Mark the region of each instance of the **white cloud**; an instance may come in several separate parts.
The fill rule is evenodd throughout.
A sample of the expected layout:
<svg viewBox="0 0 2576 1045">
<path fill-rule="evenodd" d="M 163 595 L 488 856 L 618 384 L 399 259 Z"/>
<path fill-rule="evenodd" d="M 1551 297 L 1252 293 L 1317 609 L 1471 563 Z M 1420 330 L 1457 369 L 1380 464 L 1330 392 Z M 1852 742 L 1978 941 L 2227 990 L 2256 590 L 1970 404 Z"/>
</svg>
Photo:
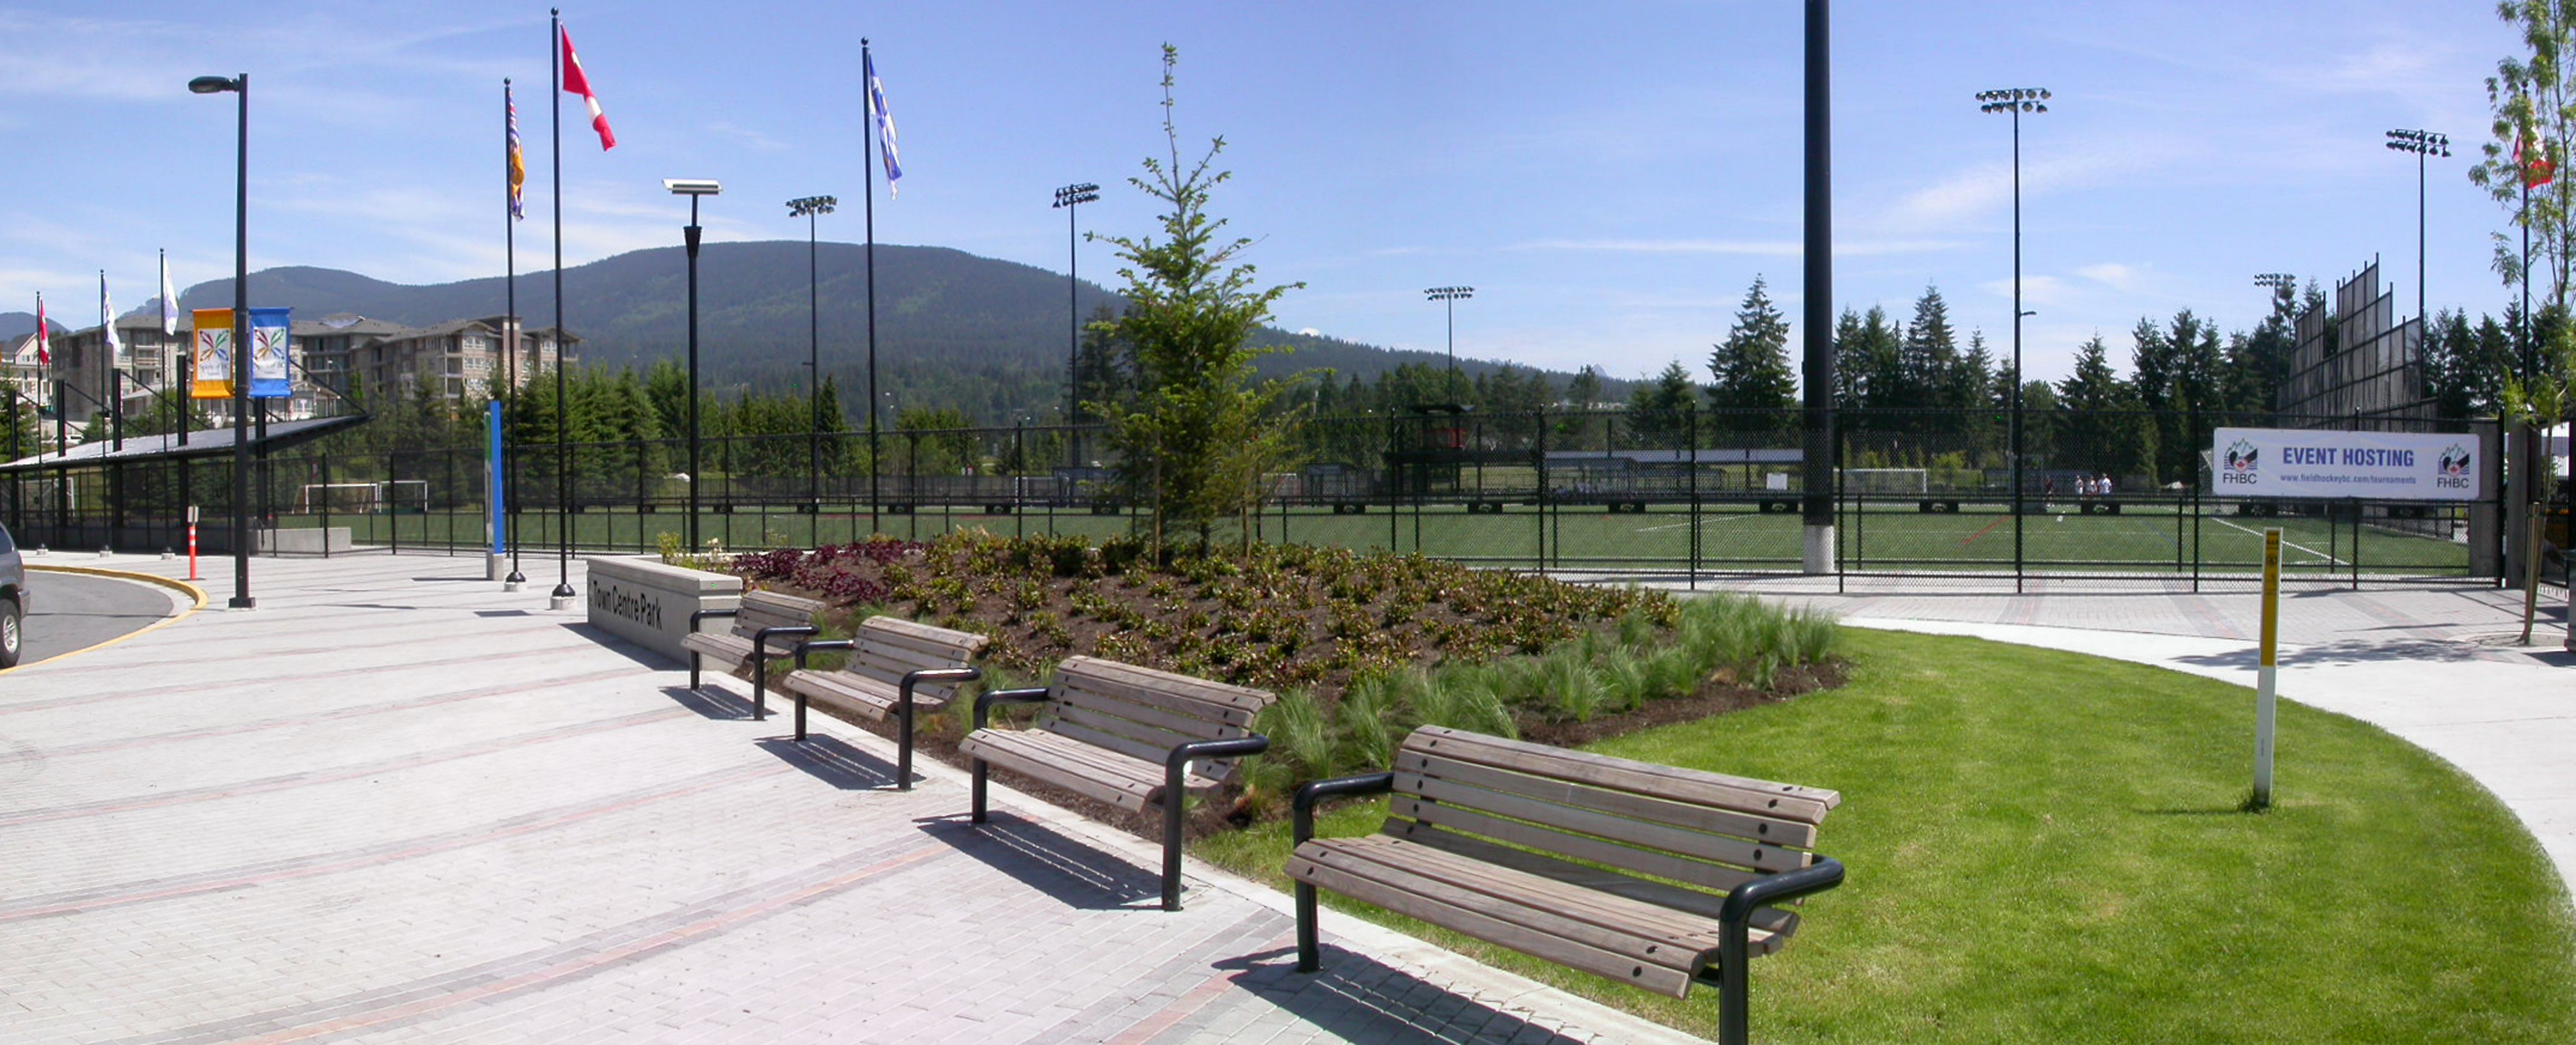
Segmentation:
<svg viewBox="0 0 2576 1045">
<path fill-rule="evenodd" d="M 2133 293 L 2142 289 L 2145 273 L 2141 268 L 2119 263 L 2106 262 L 2079 267 L 2075 274 L 2119 291 Z"/>
<path fill-rule="evenodd" d="M 735 140 L 756 151 L 771 152 L 785 151 L 791 148 L 789 144 L 757 131 L 726 121 L 719 121 L 706 125 L 705 129 L 711 133 Z M 890 104 L 887 112 L 892 112 Z"/>
</svg>

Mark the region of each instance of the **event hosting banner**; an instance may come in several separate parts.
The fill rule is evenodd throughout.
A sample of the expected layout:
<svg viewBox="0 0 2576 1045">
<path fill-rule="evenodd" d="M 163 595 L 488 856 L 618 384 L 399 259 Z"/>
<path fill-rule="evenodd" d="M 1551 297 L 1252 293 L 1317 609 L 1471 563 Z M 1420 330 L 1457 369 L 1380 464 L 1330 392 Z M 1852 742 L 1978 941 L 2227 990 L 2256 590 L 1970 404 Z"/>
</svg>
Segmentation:
<svg viewBox="0 0 2576 1045">
<path fill-rule="evenodd" d="M 2478 437 L 2467 434 L 2426 434 L 2317 430 L 2222 428 L 2215 430 L 2210 463 L 2215 494 L 2244 496 L 2462 501 L 2480 499 L 2486 470 L 2481 464 Z"/>
<path fill-rule="evenodd" d="M 190 396 L 196 399 L 222 399 L 231 397 L 231 351 L 233 314 L 231 309 L 193 309 L 193 375 Z"/>
<path fill-rule="evenodd" d="M 250 397 L 255 398 L 288 398 L 291 393 L 288 355 L 290 344 L 290 308 L 249 308 L 252 351 Z"/>
</svg>

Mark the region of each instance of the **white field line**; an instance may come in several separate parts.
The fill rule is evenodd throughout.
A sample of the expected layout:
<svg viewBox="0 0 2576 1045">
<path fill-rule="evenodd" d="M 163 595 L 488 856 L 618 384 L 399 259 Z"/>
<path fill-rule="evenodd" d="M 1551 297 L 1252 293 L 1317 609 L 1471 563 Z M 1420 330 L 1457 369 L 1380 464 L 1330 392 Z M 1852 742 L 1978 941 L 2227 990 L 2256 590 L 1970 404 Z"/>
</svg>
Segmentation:
<svg viewBox="0 0 2576 1045">
<path fill-rule="evenodd" d="M 2316 549 L 2288 540 L 2285 533 L 2282 543 L 2284 547 L 2301 550 L 2324 560 L 2329 565 L 2350 565 L 2346 561 Z M 2251 535 L 2260 540 L 2262 532 L 2233 523 L 2222 517 L 2210 516 L 2210 520 Z"/>
<path fill-rule="evenodd" d="M 1713 514 L 1697 524 L 1703 527 L 1719 524 L 1731 524 L 1763 518 L 1762 513 L 1725 513 Z M 1690 527 L 1692 523 L 1682 522 L 1640 528 L 1631 532 L 1640 534 L 1686 528 Z"/>
</svg>

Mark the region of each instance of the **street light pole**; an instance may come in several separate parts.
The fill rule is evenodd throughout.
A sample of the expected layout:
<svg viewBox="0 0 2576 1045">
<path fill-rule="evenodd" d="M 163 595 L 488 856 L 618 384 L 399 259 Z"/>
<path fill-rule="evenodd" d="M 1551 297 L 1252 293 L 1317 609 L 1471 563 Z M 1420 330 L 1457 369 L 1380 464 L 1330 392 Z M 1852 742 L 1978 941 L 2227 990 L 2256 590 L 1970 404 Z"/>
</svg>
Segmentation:
<svg viewBox="0 0 2576 1045">
<path fill-rule="evenodd" d="M 1098 185 L 1091 183 L 1080 183 L 1055 189 L 1053 208 L 1066 210 L 1068 221 L 1068 306 L 1069 330 L 1067 405 L 1065 413 L 1069 462 L 1072 467 L 1080 468 L 1082 459 L 1079 446 L 1079 369 L 1080 317 L 1078 303 L 1078 241 L 1076 215 L 1078 204 L 1098 201 Z"/>
<path fill-rule="evenodd" d="M 2420 357 L 2423 343 L 2430 337 L 2429 308 L 2426 291 L 2426 165 L 2428 156 L 2450 157 L 2447 135 L 2416 129 L 2412 130 L 2392 130 L 2385 132 L 2386 147 L 2392 151 L 2412 153 L 2418 157 L 2419 191 L 2419 255 L 2418 259 L 2419 293 L 2418 351 Z"/>
<path fill-rule="evenodd" d="M 2014 548 L 2016 592 L 2022 591 L 2024 562 L 2024 502 L 2023 387 L 2023 319 L 2027 314 L 2022 307 L 2022 258 L 2020 150 L 2020 118 L 2023 113 L 2046 113 L 2050 92 L 2043 88 L 2016 88 L 1980 92 L 1975 96 L 1983 113 L 2010 113 L 2012 124 L 2013 188 L 2013 349 L 2010 406 L 2010 454 L 2012 466 L 2012 491 L 2011 508 L 2014 518 Z"/>
<path fill-rule="evenodd" d="M 794 199 L 786 202 L 792 216 L 807 216 L 809 223 L 809 501 L 819 524 L 820 480 L 820 430 L 822 407 L 819 367 L 819 294 L 818 215 L 833 213 L 837 203 L 836 197 L 825 195 Z"/>
<path fill-rule="evenodd" d="M 1448 335 L 1447 340 L 1448 374 L 1446 391 L 1453 405 L 1460 402 L 1457 386 L 1457 371 L 1454 348 L 1454 301 L 1473 297 L 1474 288 L 1465 286 L 1428 287 L 1424 292 L 1427 300 L 1442 301 L 1447 312 Z"/>
<path fill-rule="evenodd" d="M 233 446 L 233 527 L 235 590 L 227 608 L 250 609 L 257 605 L 249 590 L 249 551 L 252 540 L 248 515 L 250 462 L 248 393 L 250 377 L 246 283 L 247 269 L 247 161 L 248 77 L 246 72 L 235 77 L 203 76 L 192 79 L 188 86 L 193 93 L 210 94 L 230 92 L 237 94 L 236 272 L 231 343 Z"/>
<path fill-rule="evenodd" d="M 698 259 L 700 250 L 699 197 L 721 193 L 717 181 L 702 179 L 664 179 L 664 185 L 672 194 L 688 196 L 692 205 L 690 223 L 683 229 L 686 252 L 688 336 L 687 340 L 689 485 L 685 531 L 691 554 L 699 553 L 701 465 L 699 387 Z"/>
</svg>

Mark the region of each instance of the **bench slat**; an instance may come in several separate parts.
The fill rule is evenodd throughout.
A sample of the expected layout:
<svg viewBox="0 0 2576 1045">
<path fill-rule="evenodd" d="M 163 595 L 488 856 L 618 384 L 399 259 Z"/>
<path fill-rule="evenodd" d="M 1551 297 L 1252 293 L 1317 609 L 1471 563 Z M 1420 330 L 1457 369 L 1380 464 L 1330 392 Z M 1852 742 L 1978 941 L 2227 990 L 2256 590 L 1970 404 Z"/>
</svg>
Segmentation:
<svg viewBox="0 0 2576 1045">
<path fill-rule="evenodd" d="M 971 734 L 959 745 L 962 753 L 1134 812 L 1157 804 L 1160 779 L 1144 779 L 1096 756 L 1106 753 L 1057 740 L 1052 734 L 1017 731 L 982 730 Z"/>
<path fill-rule="evenodd" d="M 1812 847 L 1817 831 L 1816 824 L 1757 816 L 1576 783 L 1553 777 L 1543 777 L 1412 751 L 1399 753 L 1395 769 L 1492 792 L 1499 792 L 1645 822 L 1716 835 L 1732 836 L 1769 846 Z"/>
<path fill-rule="evenodd" d="M 1528 846 L 1581 857 L 1652 874 L 1667 873 L 1633 864 L 1646 848 L 1706 861 L 1768 872 L 1798 869 L 1813 861 L 1804 851 L 1615 816 L 1597 811 L 1467 786 L 1457 781 L 1398 772 L 1396 787 L 1400 793 L 1432 800 L 1426 803 L 1398 796 L 1397 804 L 1412 811 L 1402 814 Z M 1698 874 L 1668 876 L 1696 880 Z"/>
<path fill-rule="evenodd" d="M 1427 725 L 1407 736 L 1403 750 L 1445 757 L 1608 788 L 1759 815 L 1815 823 L 1841 801 L 1838 792 L 1645 763 Z"/>
<path fill-rule="evenodd" d="M 1470 857 L 1403 839 L 1383 836 L 1328 840 L 1344 859 L 1381 864 L 1510 903 L 1550 912 L 1553 916 L 1615 934 L 1591 941 L 1597 946 L 1687 969 L 1694 955 L 1714 951 L 1721 942 L 1717 920 L 1594 888 L 1590 880 L 1571 881 L 1560 875 L 1538 873 Z"/>
<path fill-rule="evenodd" d="M 861 622 L 856 637 L 870 644 L 890 649 L 908 651 L 939 660 L 963 662 L 982 650 L 989 642 L 988 636 L 929 625 L 888 615 L 878 615 Z"/>
<path fill-rule="evenodd" d="M 1290 875 L 1299 880 L 1517 951 L 1677 998 L 1687 994 L 1692 974 L 1669 965 L 1648 962 L 1576 939 L 1542 932 L 1514 919 L 1539 913 L 1483 894 L 1466 894 L 1371 865 L 1348 868 L 1301 858 L 1291 860 Z"/>
<path fill-rule="evenodd" d="M 1064 709 L 1067 713 L 1040 724 L 1039 729 L 1152 766 L 1156 780 L 1161 780 L 1164 759 L 1175 744 L 1155 744 L 1101 729 L 1093 728 L 1091 724 L 1070 716 L 1079 709 Z M 1194 775 L 1207 776 L 1211 779 L 1221 778 L 1206 773 L 1204 769 L 1216 767 L 1215 762 L 1193 770 Z"/>
<path fill-rule="evenodd" d="M 1670 931 L 1687 932 L 1690 927 L 1717 920 L 1723 907 L 1723 893 L 1698 891 L 1501 844 L 1423 823 L 1389 820 L 1384 836 L 1453 855 L 1457 859 L 1495 866 L 1625 898 L 1668 912 Z M 1794 913 L 1766 907 L 1756 912 L 1752 925 L 1785 938 L 1795 925 Z M 1744 872 L 1724 871 L 1746 881 L 1760 876 Z"/>
<path fill-rule="evenodd" d="M 1247 729 L 1260 709 L 1274 699 L 1274 694 L 1090 657 L 1073 657 L 1058 667 L 1052 699 L 1093 704 L 1114 712 L 1118 703 L 1139 704 L 1215 723 Z"/>
<path fill-rule="evenodd" d="M 806 697 L 811 702 L 859 714 L 872 720 L 882 720 L 893 714 L 900 697 L 893 687 L 881 685 L 874 680 L 844 672 L 827 672 L 807 670 L 791 673 L 777 684 L 785 692 Z M 916 712 L 931 711 L 945 705 L 945 700 L 927 700 L 917 691 L 915 704 Z"/>
</svg>

